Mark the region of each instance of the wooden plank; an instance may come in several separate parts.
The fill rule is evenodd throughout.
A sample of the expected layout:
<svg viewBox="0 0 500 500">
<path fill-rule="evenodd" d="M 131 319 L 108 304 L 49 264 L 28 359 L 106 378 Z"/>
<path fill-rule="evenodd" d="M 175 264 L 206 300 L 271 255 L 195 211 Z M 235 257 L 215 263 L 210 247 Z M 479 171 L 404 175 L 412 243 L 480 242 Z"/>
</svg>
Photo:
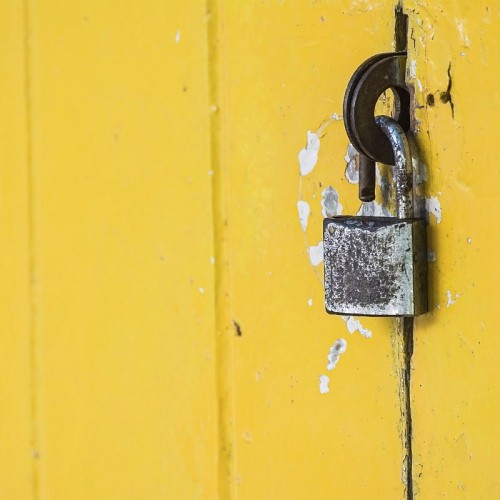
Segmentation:
<svg viewBox="0 0 500 500">
<path fill-rule="evenodd" d="M 89 499 L 213 498 L 216 494 L 217 445 L 214 352 L 214 290 L 207 57 L 205 2 L 102 2 L 41 0 L 30 2 L 34 192 L 36 289 L 35 295 L 40 456 L 40 494 L 42 498 Z"/>
<path fill-rule="evenodd" d="M 0 498 L 32 499 L 33 487 L 32 409 L 31 359 L 30 312 L 30 239 L 28 149 L 25 58 L 25 13 L 22 3 L 13 0 L 0 3 L 0 71 L 2 75 L 0 83 L 0 107 L 2 114 L 0 125 L 0 271 L 2 282 L 0 289 L 0 364 L 2 371 L 0 379 L 0 402 L 2 406 L 0 413 Z"/>
<path fill-rule="evenodd" d="M 421 498 L 499 498 L 500 480 L 497 472 L 500 466 L 496 443 L 500 440 L 500 387 L 497 380 L 500 345 L 496 330 L 498 302 L 496 289 L 500 276 L 497 260 L 499 237 L 496 215 L 500 206 L 496 189 L 498 166 L 495 149 L 500 105 L 498 86 L 500 51 L 500 10 L 488 2 L 446 1 L 439 2 L 412 2 L 407 5 L 414 43 L 410 47 L 417 101 L 422 107 L 416 110 L 421 132 L 417 135 L 427 173 L 426 193 L 430 210 L 429 249 L 436 257 L 430 265 L 432 314 L 417 320 L 412 378 L 414 443 L 414 472 L 415 490 Z"/>
<path fill-rule="evenodd" d="M 347 139 L 341 119 L 343 94 L 350 77 L 359 64 L 374 53 L 392 50 L 394 27 L 394 5 L 359 2 L 264 2 L 220 2 L 217 17 L 219 47 L 218 64 L 221 160 L 225 246 L 223 250 L 228 275 L 224 308 L 226 342 L 222 344 L 227 363 L 225 410 L 228 470 L 232 498 L 402 498 L 404 494 L 404 451 L 398 391 L 401 361 L 396 351 L 394 320 L 382 319 L 345 320 L 325 314 L 323 303 L 322 266 L 316 259 L 322 234 L 322 194 L 330 185 L 337 190 L 345 214 L 358 211 L 357 186 L 350 185 L 344 174 Z M 347 341 L 347 349 L 332 372 L 327 369 L 329 349 L 340 339 Z M 310 210 L 307 229 L 303 230 L 299 221 L 297 201 L 307 203 Z M 302 153 L 303 171 L 300 175 L 298 155 L 305 145 L 309 131 L 309 150 Z M 373 338 L 364 338 L 358 331 L 349 334 L 349 328 L 373 331 Z M 317 139 L 320 143 L 319 158 L 313 169 L 314 151 Z"/>
</svg>

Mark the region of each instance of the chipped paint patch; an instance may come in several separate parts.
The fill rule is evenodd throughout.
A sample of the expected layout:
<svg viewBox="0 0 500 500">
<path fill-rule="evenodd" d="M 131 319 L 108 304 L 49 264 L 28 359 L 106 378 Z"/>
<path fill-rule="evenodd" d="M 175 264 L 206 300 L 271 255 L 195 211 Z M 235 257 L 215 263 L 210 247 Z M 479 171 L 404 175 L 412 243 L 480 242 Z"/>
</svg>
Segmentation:
<svg viewBox="0 0 500 500">
<path fill-rule="evenodd" d="M 318 155 L 320 146 L 320 140 L 318 134 L 310 131 L 307 131 L 307 143 L 306 147 L 302 149 L 299 153 L 298 157 L 300 168 L 300 174 L 303 176 L 307 175 L 312 172 L 317 163 L 318 159 Z"/>
<path fill-rule="evenodd" d="M 339 197 L 338 193 L 332 186 L 328 186 L 322 193 L 322 201 L 321 199 L 322 213 L 323 217 L 333 217 L 342 214 L 343 208 L 339 201 Z"/>
<path fill-rule="evenodd" d="M 329 377 L 326 375 L 321 375 L 319 378 L 319 391 L 321 394 L 325 394 L 329 392 Z"/>
<path fill-rule="evenodd" d="M 306 231 L 308 223 L 308 219 L 310 214 L 310 207 L 309 205 L 306 201 L 300 200 L 297 203 L 300 224 L 303 231 Z"/>
<path fill-rule="evenodd" d="M 345 339 L 341 338 L 334 342 L 334 343 L 330 349 L 327 359 L 328 359 L 328 364 L 326 368 L 330 371 L 335 368 L 340 358 L 340 355 L 346 351 L 347 343 Z"/>
<path fill-rule="evenodd" d="M 427 262 L 436 262 L 437 259 L 436 252 L 432 251 L 428 251 L 427 254 Z"/>
<path fill-rule="evenodd" d="M 410 61 L 409 68 L 409 77 L 412 79 L 416 79 L 417 73 L 417 61 L 413 59 Z"/>
<path fill-rule="evenodd" d="M 370 202 L 364 202 L 361 206 L 356 215 L 365 216 L 390 217 L 391 217 L 391 213 L 389 211 L 386 206 L 376 201 Z"/>
<path fill-rule="evenodd" d="M 425 209 L 428 215 L 432 214 L 435 218 L 437 223 L 441 223 L 442 217 L 442 211 L 440 203 L 438 197 L 425 197 Z"/>
<path fill-rule="evenodd" d="M 350 334 L 351 334 L 357 331 L 366 338 L 372 338 L 372 333 L 369 329 L 364 328 L 358 319 L 352 316 L 345 316 L 341 318 L 346 322 L 347 328 Z"/>
<path fill-rule="evenodd" d="M 347 149 L 344 159 L 346 162 L 345 176 L 349 183 L 354 184 L 359 184 L 359 165 L 357 159 L 359 154 L 352 144 L 349 143 Z"/>
<path fill-rule="evenodd" d="M 415 177 L 414 181 L 416 186 L 419 186 L 425 183 L 428 179 L 427 170 L 427 166 L 423 162 L 416 158 L 412 158 L 412 162 L 413 172 L 415 173 Z"/>
<path fill-rule="evenodd" d="M 308 252 L 311 264 L 314 266 L 318 266 L 322 261 L 323 263 L 323 241 L 320 241 L 317 245 L 308 247 Z"/>
<path fill-rule="evenodd" d="M 453 299 L 450 289 L 447 292 L 446 290 L 447 302 L 446 307 L 450 307 L 450 306 L 455 304 L 456 303 L 456 299 L 458 299 L 460 295 L 459 294 L 455 294 Z"/>
</svg>

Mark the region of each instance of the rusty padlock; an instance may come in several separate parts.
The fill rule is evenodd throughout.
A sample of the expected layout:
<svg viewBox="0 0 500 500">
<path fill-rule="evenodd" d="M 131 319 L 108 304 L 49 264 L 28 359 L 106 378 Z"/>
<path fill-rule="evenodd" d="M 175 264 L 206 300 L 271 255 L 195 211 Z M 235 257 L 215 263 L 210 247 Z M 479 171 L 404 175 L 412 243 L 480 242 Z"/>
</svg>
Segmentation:
<svg viewBox="0 0 500 500">
<path fill-rule="evenodd" d="M 323 225 L 324 245 L 325 306 L 327 313 L 345 315 L 378 316 L 415 316 L 427 312 L 427 273 L 426 222 L 424 218 L 414 218 L 413 213 L 413 175 L 410 146 L 404 130 L 395 120 L 386 116 L 378 116 L 375 121 L 388 138 L 393 149 L 395 161 L 394 178 L 396 186 L 397 217 L 338 216 L 324 219 Z"/>
</svg>

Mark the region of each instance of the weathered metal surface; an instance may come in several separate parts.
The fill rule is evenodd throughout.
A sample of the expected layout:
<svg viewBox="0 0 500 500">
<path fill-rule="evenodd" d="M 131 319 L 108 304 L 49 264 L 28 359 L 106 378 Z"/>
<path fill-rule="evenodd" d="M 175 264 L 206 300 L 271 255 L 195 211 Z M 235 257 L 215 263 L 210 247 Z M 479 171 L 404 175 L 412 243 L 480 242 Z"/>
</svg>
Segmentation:
<svg viewBox="0 0 500 500">
<path fill-rule="evenodd" d="M 394 218 L 374 217 L 347 217 L 324 219 L 325 289 L 325 303 L 327 312 L 334 314 L 378 316 L 411 316 L 423 313 L 426 309 L 426 289 L 425 270 L 426 264 L 425 223 L 423 219 L 402 220 Z"/>
</svg>

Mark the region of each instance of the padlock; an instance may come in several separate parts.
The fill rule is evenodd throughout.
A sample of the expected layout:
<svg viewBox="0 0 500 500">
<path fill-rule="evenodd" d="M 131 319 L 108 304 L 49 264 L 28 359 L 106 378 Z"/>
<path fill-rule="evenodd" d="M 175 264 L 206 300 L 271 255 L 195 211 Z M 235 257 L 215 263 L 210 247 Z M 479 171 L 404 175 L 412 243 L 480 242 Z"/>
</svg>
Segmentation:
<svg viewBox="0 0 500 500">
<path fill-rule="evenodd" d="M 395 161 L 394 178 L 396 189 L 397 217 L 337 216 L 325 219 L 323 224 L 325 301 L 326 312 L 333 314 L 369 316 L 415 316 L 427 312 L 427 269 L 426 222 L 424 218 L 415 218 L 413 212 L 413 177 L 411 155 L 408 139 L 400 125 L 394 119 L 380 115 L 375 121 L 388 138 L 393 149 Z"/>
</svg>

